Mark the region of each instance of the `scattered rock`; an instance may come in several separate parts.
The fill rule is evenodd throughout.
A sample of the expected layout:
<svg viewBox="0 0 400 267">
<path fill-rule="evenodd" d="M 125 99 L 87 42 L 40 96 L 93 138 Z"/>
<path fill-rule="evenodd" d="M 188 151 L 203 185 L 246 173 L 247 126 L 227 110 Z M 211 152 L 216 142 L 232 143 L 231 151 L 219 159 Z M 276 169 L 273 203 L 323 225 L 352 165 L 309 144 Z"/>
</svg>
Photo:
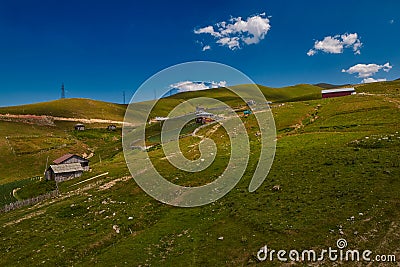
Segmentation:
<svg viewBox="0 0 400 267">
<path fill-rule="evenodd" d="M 355 217 L 353 216 L 352 216 L 346 220 L 350 221 L 354 221 Z"/>
<path fill-rule="evenodd" d="M 277 185 L 273 186 L 272 190 L 275 191 L 280 191 L 281 190 L 281 186 L 280 185 Z"/>
<path fill-rule="evenodd" d="M 225 238 L 222 236 L 217 238 L 219 239 L 217 240 L 223 240 Z"/>
<path fill-rule="evenodd" d="M 113 225 L 113 228 L 118 235 L 120 233 L 120 229 L 118 225 Z"/>
</svg>

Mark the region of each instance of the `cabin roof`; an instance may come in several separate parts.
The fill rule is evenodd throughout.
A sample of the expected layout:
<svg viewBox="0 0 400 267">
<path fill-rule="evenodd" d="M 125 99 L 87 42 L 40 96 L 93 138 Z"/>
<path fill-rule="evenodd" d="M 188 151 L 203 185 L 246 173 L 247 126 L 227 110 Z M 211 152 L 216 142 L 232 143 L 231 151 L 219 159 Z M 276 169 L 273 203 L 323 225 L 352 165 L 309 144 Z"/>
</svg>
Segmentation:
<svg viewBox="0 0 400 267">
<path fill-rule="evenodd" d="M 336 89 L 332 89 L 322 90 L 321 93 L 324 94 L 329 93 L 344 92 L 353 92 L 356 90 L 353 88 L 340 88 Z"/>
<path fill-rule="evenodd" d="M 84 171 L 80 163 L 72 163 L 70 164 L 50 165 L 50 167 L 53 171 L 55 174 L 64 173 L 75 172 L 80 171 Z"/>
<path fill-rule="evenodd" d="M 75 156 L 83 160 L 87 160 L 77 155 L 73 154 L 66 154 L 61 157 L 53 161 L 53 163 L 58 164 L 60 164 L 65 161 Z"/>
<path fill-rule="evenodd" d="M 53 163 L 58 164 L 59 164 L 68 159 L 74 156 L 73 154 L 66 154 L 61 157 L 53 161 Z"/>
<path fill-rule="evenodd" d="M 198 117 L 201 117 L 206 116 L 204 117 L 209 117 L 216 116 L 212 113 L 206 112 L 200 112 L 196 113 L 197 118 Z"/>
</svg>

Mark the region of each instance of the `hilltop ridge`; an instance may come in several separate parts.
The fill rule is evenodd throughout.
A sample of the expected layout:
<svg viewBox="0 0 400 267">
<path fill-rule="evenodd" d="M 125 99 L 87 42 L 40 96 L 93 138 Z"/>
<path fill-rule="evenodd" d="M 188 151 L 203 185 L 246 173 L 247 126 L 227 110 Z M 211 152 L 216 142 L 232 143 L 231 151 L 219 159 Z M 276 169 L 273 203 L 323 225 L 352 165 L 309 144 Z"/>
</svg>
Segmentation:
<svg viewBox="0 0 400 267">
<path fill-rule="evenodd" d="M 318 83 L 313 85 L 326 89 L 331 89 L 343 87 L 347 87 L 352 86 L 351 84 L 347 84 L 337 85 L 326 83 Z"/>
<path fill-rule="evenodd" d="M 45 115 L 57 117 L 92 119 L 115 120 L 119 121 L 123 119 L 125 113 L 126 105 L 106 102 L 83 98 L 67 98 L 65 99 L 60 99 L 47 102 L 36 103 L 32 104 L 6 107 L 0 107 L 0 114 L 30 115 L 35 115 L 40 116 Z"/>
</svg>

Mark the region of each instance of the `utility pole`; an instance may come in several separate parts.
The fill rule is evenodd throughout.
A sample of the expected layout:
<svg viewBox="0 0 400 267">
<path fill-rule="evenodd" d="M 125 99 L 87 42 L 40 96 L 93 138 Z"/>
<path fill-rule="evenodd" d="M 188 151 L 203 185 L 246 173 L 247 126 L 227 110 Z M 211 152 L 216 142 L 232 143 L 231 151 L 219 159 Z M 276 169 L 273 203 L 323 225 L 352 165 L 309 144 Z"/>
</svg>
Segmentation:
<svg viewBox="0 0 400 267">
<path fill-rule="evenodd" d="M 125 93 L 125 91 L 123 91 L 123 104 L 126 104 Z"/>
<path fill-rule="evenodd" d="M 48 169 L 48 166 L 49 156 L 47 156 L 46 166 L 45 171 L 46 174 L 46 170 Z"/>
<path fill-rule="evenodd" d="M 61 99 L 65 99 L 65 92 L 64 83 L 62 83 L 61 90 Z"/>
</svg>

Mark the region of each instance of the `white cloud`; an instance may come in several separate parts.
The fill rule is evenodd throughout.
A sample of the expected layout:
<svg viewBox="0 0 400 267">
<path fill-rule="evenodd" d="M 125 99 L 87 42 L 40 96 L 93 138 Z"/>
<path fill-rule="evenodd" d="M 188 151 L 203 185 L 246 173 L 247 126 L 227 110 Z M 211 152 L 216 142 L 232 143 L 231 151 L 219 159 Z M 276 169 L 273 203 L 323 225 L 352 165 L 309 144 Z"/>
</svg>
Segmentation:
<svg viewBox="0 0 400 267">
<path fill-rule="evenodd" d="M 312 49 L 310 49 L 307 53 L 308 56 L 312 56 L 316 54 L 316 51 Z"/>
<path fill-rule="evenodd" d="M 262 14 L 251 16 L 246 19 L 242 19 L 242 17 L 232 17 L 228 22 L 224 21 L 208 26 L 194 30 L 194 34 L 208 34 L 216 39 L 216 43 L 222 46 L 226 46 L 230 49 L 233 50 L 242 48 L 245 45 L 256 44 L 263 40 L 271 27 L 269 18 L 267 17 L 265 13 L 260 13 Z"/>
<path fill-rule="evenodd" d="M 364 78 L 362 82 L 364 83 L 368 83 L 381 82 L 388 80 L 386 79 L 375 79 L 370 77 L 368 78 Z"/>
<path fill-rule="evenodd" d="M 388 72 L 392 69 L 392 67 L 389 62 L 383 65 L 373 64 L 357 64 L 353 66 L 346 70 L 344 69 L 341 71 L 351 74 L 357 74 L 359 79 L 360 78 L 367 78 L 373 76 L 373 75 L 381 70 L 385 70 L 383 71 Z"/>
<path fill-rule="evenodd" d="M 322 41 L 315 41 L 314 47 L 307 52 L 307 56 L 314 56 L 319 50 L 326 53 L 339 54 L 343 53 L 344 48 L 352 48 L 355 54 L 360 54 L 360 49 L 362 45 L 357 33 L 350 33 L 352 34 L 345 33 L 345 34 L 333 36 L 329 36 L 325 37 Z"/>
<path fill-rule="evenodd" d="M 172 88 L 170 89 L 175 88 L 179 90 L 179 92 L 194 91 L 209 89 L 214 88 L 224 87 L 228 84 L 227 83 L 226 81 L 214 82 L 216 81 L 208 82 L 201 82 L 187 81 L 184 81 L 173 84 L 172 84 L 168 87 Z"/>
<path fill-rule="evenodd" d="M 208 45 L 207 45 L 203 47 L 202 50 L 202 51 L 206 51 L 211 49 L 212 48 Z"/>
<path fill-rule="evenodd" d="M 217 32 L 215 32 L 213 26 L 206 26 L 208 27 L 201 28 L 197 30 L 194 30 L 194 33 L 197 34 L 201 34 L 206 33 L 204 34 L 209 34 L 215 37 L 220 37 L 220 34 Z"/>
<path fill-rule="evenodd" d="M 223 46 L 228 46 L 229 49 L 234 50 L 240 48 L 240 41 L 239 37 L 231 37 L 233 38 L 227 37 L 225 37 L 220 39 L 215 43 L 221 44 Z"/>
<path fill-rule="evenodd" d="M 320 50 L 328 53 L 332 53 L 336 54 L 344 52 L 343 51 L 343 42 L 342 42 L 334 37 L 327 36 L 329 37 L 325 37 L 322 41 L 319 41 L 315 42 L 314 49 L 316 50 Z"/>
<path fill-rule="evenodd" d="M 345 34 L 341 35 L 341 38 L 343 42 L 343 44 L 348 45 L 352 45 L 358 41 L 358 37 L 357 33 L 353 33 L 355 34 Z"/>
</svg>

